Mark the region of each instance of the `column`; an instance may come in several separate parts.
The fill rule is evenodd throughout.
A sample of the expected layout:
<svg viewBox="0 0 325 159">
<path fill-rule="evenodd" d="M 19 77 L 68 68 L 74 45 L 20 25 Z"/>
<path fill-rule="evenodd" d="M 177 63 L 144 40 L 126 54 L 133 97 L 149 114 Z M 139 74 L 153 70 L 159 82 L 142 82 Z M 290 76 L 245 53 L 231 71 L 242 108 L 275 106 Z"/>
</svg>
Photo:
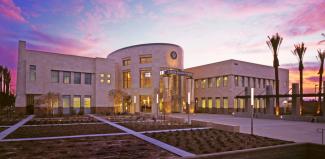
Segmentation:
<svg viewBox="0 0 325 159">
<path fill-rule="evenodd" d="M 245 110 L 247 114 L 251 114 L 250 113 L 252 109 L 250 101 L 250 98 L 246 98 L 244 99 L 245 101 Z M 245 96 L 250 96 L 251 94 L 251 89 L 249 87 L 245 87 Z"/>
<path fill-rule="evenodd" d="M 294 115 L 299 116 L 300 114 L 300 110 L 299 97 L 294 95 L 300 94 L 299 93 L 299 84 L 297 83 L 293 83 L 292 86 L 292 103 L 291 114 Z"/>
<path fill-rule="evenodd" d="M 268 114 L 273 115 L 274 113 L 274 100 L 273 96 L 272 98 L 267 97 L 266 100 L 266 114 Z M 266 94 L 267 95 L 273 95 L 273 90 L 272 85 L 266 85 L 266 89 L 265 87 L 266 91 L 265 90 Z"/>
</svg>

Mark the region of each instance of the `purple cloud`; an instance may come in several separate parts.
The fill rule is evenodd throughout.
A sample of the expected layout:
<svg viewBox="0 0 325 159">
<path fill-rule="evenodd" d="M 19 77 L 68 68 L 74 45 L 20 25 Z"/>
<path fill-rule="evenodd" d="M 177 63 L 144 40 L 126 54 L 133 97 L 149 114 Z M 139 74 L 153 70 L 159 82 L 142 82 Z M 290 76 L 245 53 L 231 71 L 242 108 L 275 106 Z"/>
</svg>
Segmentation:
<svg viewBox="0 0 325 159">
<path fill-rule="evenodd" d="M 12 0 L 0 0 L 0 14 L 1 14 L 8 19 L 10 19 L 10 20 L 22 23 L 26 23 L 28 21 L 22 16 L 22 12 L 20 8 L 21 7 L 16 6 Z"/>
</svg>

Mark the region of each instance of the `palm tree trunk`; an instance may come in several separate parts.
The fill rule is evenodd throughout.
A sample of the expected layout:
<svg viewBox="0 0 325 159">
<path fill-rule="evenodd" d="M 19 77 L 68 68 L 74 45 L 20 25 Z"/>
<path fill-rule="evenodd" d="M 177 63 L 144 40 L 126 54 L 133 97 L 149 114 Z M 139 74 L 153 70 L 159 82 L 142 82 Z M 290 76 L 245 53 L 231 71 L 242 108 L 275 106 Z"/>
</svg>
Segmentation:
<svg viewBox="0 0 325 159">
<path fill-rule="evenodd" d="M 299 69 L 300 75 L 300 103 L 301 115 L 303 115 L 304 111 L 304 110 L 303 103 L 304 105 L 303 98 L 303 70 L 301 69 Z"/>
<path fill-rule="evenodd" d="M 275 112 L 277 116 L 280 114 L 280 109 L 279 105 L 280 107 L 279 94 L 279 82 L 278 71 L 278 67 L 275 67 L 275 78 L 276 84 L 275 82 L 276 87 L 275 85 L 276 89 L 276 106 L 275 111 L 277 112 Z"/>
<path fill-rule="evenodd" d="M 318 94 L 319 92 L 318 101 L 318 105 L 317 112 L 318 110 L 317 114 L 321 114 L 323 112 L 322 107 L 321 93 L 322 91 L 322 77 L 323 73 L 320 73 L 319 80 L 319 89 Z"/>
</svg>

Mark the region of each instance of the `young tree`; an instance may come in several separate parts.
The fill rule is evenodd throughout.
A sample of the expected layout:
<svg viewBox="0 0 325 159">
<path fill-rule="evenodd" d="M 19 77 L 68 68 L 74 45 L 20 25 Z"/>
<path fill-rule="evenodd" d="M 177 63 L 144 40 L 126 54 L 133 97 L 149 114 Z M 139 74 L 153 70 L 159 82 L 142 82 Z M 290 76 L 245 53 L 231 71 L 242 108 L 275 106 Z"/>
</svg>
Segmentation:
<svg viewBox="0 0 325 159">
<path fill-rule="evenodd" d="M 321 103 L 322 103 L 321 99 L 322 85 L 322 84 L 323 68 L 325 56 L 325 50 L 323 50 L 323 53 L 320 49 L 316 51 L 318 52 L 318 56 L 315 57 L 320 61 L 320 67 L 318 72 L 319 76 L 319 94 L 318 99 L 317 114 L 318 115 L 322 113 L 323 113 L 324 110 L 322 110 Z"/>
<path fill-rule="evenodd" d="M 279 63 L 278 56 L 279 48 L 282 42 L 283 38 L 277 33 L 271 37 L 269 35 L 268 38 L 270 40 L 266 41 L 266 42 L 268 46 L 271 50 L 273 55 L 273 65 L 275 72 L 275 78 L 276 96 L 276 115 L 278 116 L 280 113 L 280 109 L 279 92 L 279 77 L 278 73 Z"/>
<path fill-rule="evenodd" d="M 299 44 L 293 46 L 296 48 L 291 52 L 294 54 L 294 55 L 298 57 L 299 65 L 300 81 L 300 114 L 302 115 L 304 113 L 304 109 L 303 104 L 304 104 L 303 99 L 303 71 L 304 67 L 303 62 L 303 58 L 307 48 L 305 47 L 304 43 Z"/>
<path fill-rule="evenodd" d="M 47 110 L 46 110 L 48 115 L 54 115 L 54 106 L 56 103 L 57 105 L 60 97 L 60 94 L 58 93 L 48 92 L 48 93 L 43 95 L 37 100 L 37 104 L 45 104 Z"/>
<path fill-rule="evenodd" d="M 4 69 L 0 64 L 0 92 L 3 92 L 3 69 Z"/>
</svg>

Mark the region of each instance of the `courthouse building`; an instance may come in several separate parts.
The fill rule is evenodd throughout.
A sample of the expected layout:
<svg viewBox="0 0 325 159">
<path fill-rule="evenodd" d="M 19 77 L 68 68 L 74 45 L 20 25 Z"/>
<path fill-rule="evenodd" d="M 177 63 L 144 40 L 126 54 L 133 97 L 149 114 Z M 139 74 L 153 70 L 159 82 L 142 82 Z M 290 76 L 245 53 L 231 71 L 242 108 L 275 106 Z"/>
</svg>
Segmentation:
<svg viewBox="0 0 325 159">
<path fill-rule="evenodd" d="M 187 111 L 186 102 L 190 102 L 190 112 L 231 113 L 235 111 L 245 111 L 243 99 L 236 99 L 235 97 L 242 94 L 246 88 L 253 87 L 261 94 L 266 93 L 266 88 L 270 87 L 273 92 L 274 78 L 273 67 L 255 64 L 234 60 L 229 60 L 191 68 L 183 69 L 183 50 L 179 45 L 164 43 L 153 43 L 130 46 L 112 52 L 105 58 L 92 58 L 26 49 L 26 41 L 19 41 L 16 99 L 16 112 L 21 113 L 32 110 L 37 114 L 45 113 L 49 109 L 48 104 L 41 102 L 48 97 L 50 92 L 54 95 L 51 109 L 52 113 L 70 114 L 77 113 L 121 113 L 125 112 L 132 113 L 147 113 L 156 114 Z M 288 70 L 280 68 L 280 93 L 287 93 L 289 85 Z M 257 101 L 259 109 L 266 107 L 262 98 Z"/>
</svg>

